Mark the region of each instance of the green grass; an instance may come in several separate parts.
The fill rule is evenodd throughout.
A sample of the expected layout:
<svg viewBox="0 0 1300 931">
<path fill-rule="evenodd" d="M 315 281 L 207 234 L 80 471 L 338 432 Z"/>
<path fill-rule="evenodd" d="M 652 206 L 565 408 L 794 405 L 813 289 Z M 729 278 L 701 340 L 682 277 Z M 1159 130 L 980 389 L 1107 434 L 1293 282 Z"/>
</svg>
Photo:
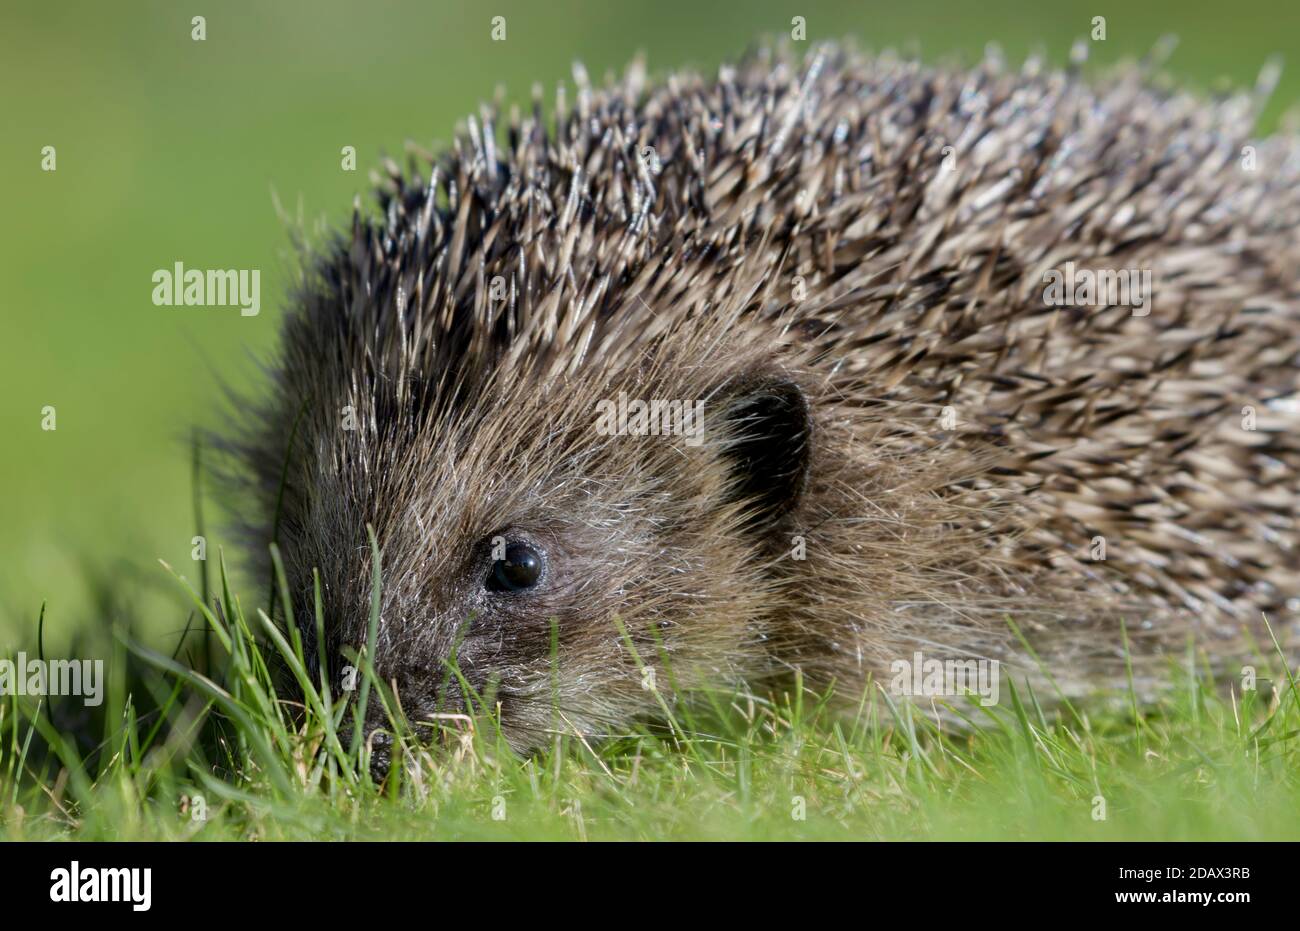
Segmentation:
<svg viewBox="0 0 1300 931">
<path fill-rule="evenodd" d="M 355 695 L 334 695 L 307 671 L 296 627 L 283 630 L 231 592 L 221 565 L 212 602 L 177 575 L 210 637 L 211 655 L 203 655 L 204 633 L 191 622 L 173 656 L 156 653 L 118 629 L 102 718 L 70 729 L 53 724 L 49 704 L 9 694 L 0 705 L 0 836 L 16 839 L 754 839 L 1295 839 L 1300 834 L 1300 694 L 1293 682 L 1260 679 L 1258 690 L 1216 687 L 1194 663 L 1171 664 L 1166 697 L 1146 707 L 1124 696 L 1048 711 L 1033 693 L 1003 682 L 1003 701 L 988 710 L 964 698 L 946 707 L 967 726 L 939 725 L 932 712 L 869 687 L 854 714 L 831 713 L 826 702 L 799 687 L 775 696 L 709 695 L 595 746 L 561 727 L 546 751 L 521 758 L 503 742 L 490 709 L 443 722 L 434 739 L 423 744 L 395 721 L 400 761 L 378 785 L 371 779 L 368 748 L 346 716 L 348 701 L 394 703 L 361 655 L 354 658 L 362 677 Z M 370 637 L 377 627 L 381 558 L 372 536 L 376 566 Z M 299 691 L 277 690 L 279 667 L 298 685 Z"/>
</svg>

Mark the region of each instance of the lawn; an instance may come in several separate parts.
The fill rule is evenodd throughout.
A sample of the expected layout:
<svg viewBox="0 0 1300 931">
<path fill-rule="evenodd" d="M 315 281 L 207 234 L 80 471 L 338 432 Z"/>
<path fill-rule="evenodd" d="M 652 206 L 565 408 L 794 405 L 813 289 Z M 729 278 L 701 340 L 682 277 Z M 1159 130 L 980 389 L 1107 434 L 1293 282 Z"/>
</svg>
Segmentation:
<svg viewBox="0 0 1300 931">
<path fill-rule="evenodd" d="M 1193 652 L 1169 666 L 1168 688 L 1159 701 L 1142 705 L 1130 695 L 1098 696 L 1083 705 L 1004 682 L 1005 701 L 987 708 L 972 697 L 923 708 L 870 685 L 852 713 L 836 709 L 798 684 L 779 695 L 706 694 L 664 707 L 659 718 L 595 743 L 557 724 L 550 747 L 527 757 L 511 752 L 496 726 L 490 702 L 471 695 L 472 714 L 440 720 L 434 739 L 421 741 L 395 716 L 393 695 L 374 679 L 363 654 L 353 658 L 362 674 L 353 694 L 336 694 L 308 669 L 295 627 L 286 634 L 259 608 L 233 594 L 221 569 L 208 602 L 200 579 L 172 578 L 191 598 L 192 610 L 170 656 L 138 643 L 129 630 L 115 630 L 114 676 L 94 718 L 67 714 L 72 699 L 9 695 L 0 708 L 0 823 L 10 839 L 722 839 L 1279 840 L 1300 837 L 1300 691 L 1289 678 L 1269 679 L 1270 658 L 1261 655 L 1255 682 L 1216 684 Z M 402 752 L 376 782 L 367 745 L 349 723 L 348 708 L 382 701 Z M 370 640 L 377 628 L 382 559 L 378 546 Z"/>
</svg>

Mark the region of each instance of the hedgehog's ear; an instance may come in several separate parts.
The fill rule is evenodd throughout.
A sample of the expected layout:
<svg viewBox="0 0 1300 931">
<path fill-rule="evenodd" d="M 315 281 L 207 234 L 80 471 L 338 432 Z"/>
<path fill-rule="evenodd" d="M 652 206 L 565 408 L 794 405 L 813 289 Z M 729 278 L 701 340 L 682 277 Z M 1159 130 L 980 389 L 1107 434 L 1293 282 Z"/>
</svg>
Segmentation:
<svg viewBox="0 0 1300 931">
<path fill-rule="evenodd" d="M 795 383 L 783 377 L 766 377 L 746 381 L 726 394 L 722 410 L 723 452 L 729 461 L 733 477 L 730 494 L 733 499 L 745 501 L 754 507 L 753 525 L 769 527 L 791 510 L 797 503 L 806 483 L 810 459 L 812 422 L 809 403 L 802 389 Z"/>
</svg>

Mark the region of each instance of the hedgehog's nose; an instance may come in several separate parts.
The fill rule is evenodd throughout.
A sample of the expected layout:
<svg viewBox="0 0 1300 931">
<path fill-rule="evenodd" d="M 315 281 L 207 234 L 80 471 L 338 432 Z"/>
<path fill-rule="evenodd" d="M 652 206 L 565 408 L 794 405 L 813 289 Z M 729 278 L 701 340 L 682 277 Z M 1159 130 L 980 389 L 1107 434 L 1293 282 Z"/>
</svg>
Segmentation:
<svg viewBox="0 0 1300 931">
<path fill-rule="evenodd" d="M 368 697 L 364 720 L 361 729 L 363 745 L 370 757 L 370 767 L 372 776 L 377 782 L 383 779 L 390 765 L 394 741 L 391 730 L 393 725 L 388 719 L 381 702 L 372 691 Z M 353 692 L 349 700 L 349 706 L 340 723 L 337 733 L 345 749 L 351 745 L 355 728 L 358 694 Z"/>
<path fill-rule="evenodd" d="M 370 749 L 370 769 L 372 779 L 377 783 L 382 782 L 386 776 L 391 764 L 393 740 L 391 736 L 387 731 L 380 729 L 368 730 L 366 734 L 367 745 Z"/>
</svg>

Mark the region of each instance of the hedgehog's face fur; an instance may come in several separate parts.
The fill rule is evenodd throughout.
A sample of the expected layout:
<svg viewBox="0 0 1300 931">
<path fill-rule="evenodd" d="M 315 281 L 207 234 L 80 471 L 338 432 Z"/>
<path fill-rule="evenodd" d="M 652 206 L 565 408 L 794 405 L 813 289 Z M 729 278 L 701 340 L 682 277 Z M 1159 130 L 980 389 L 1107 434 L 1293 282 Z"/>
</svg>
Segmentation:
<svg viewBox="0 0 1300 931">
<path fill-rule="evenodd" d="M 556 730 L 603 734 L 671 691 L 668 686 L 733 689 L 762 648 L 764 610 L 771 610 L 780 576 L 773 563 L 788 544 L 780 531 L 806 483 L 812 420 L 803 389 L 786 373 L 761 364 L 721 376 L 716 364 L 666 370 L 641 357 L 635 365 L 606 372 L 604 380 L 489 377 L 451 398 L 427 398 L 419 418 L 399 417 L 372 393 L 340 396 L 330 409 L 351 410 L 356 422 L 315 432 L 322 444 L 305 462 L 307 497 L 290 488 L 280 535 L 298 617 L 311 618 L 311 569 L 320 571 L 327 630 L 326 659 L 337 682 L 348 653 L 366 642 L 372 574 L 366 527 L 372 525 L 382 551 L 382 602 L 374 662 L 379 679 L 393 686 L 406 718 L 418 728 L 442 715 L 499 706 L 503 731 L 516 748 L 537 746 Z M 672 399 L 692 404 L 701 417 L 678 421 L 685 435 L 610 435 L 601 426 L 601 402 L 620 399 Z M 659 358 L 689 350 L 669 343 L 652 350 Z M 368 717 L 372 728 L 385 720 L 376 700 Z"/>
</svg>

